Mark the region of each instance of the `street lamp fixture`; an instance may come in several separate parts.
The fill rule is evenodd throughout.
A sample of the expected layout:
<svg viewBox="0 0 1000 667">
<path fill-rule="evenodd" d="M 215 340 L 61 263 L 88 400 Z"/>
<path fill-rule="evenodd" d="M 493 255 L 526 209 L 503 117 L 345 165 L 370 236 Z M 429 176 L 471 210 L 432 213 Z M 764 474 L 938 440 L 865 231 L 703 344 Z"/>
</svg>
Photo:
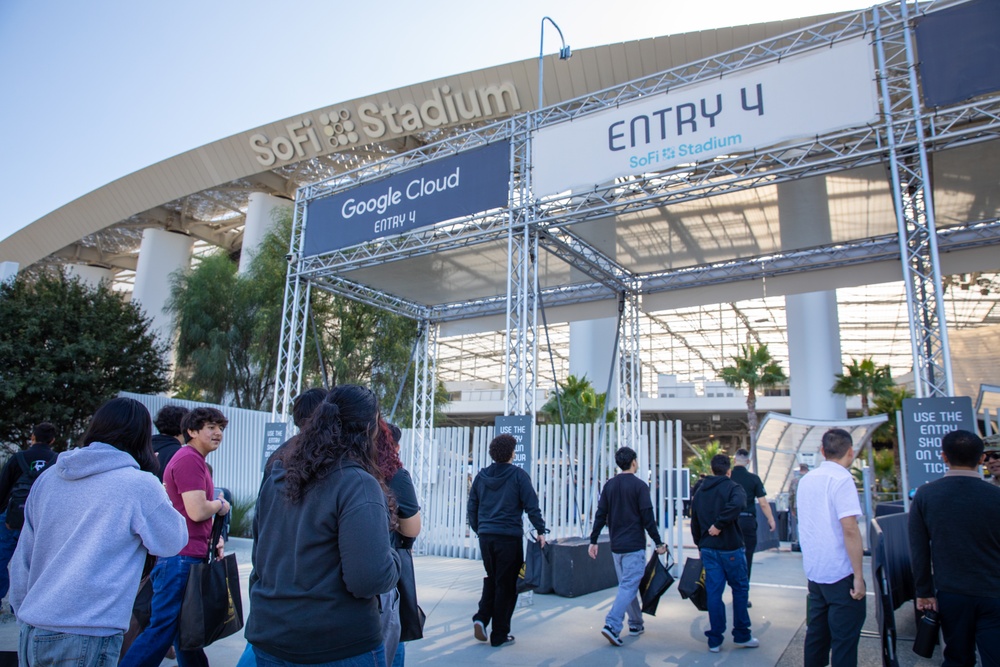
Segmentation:
<svg viewBox="0 0 1000 667">
<path fill-rule="evenodd" d="M 571 58 L 572 54 L 571 49 L 566 43 L 560 28 L 550 17 L 546 16 L 541 20 L 541 31 L 540 50 L 538 64 L 538 108 L 544 107 L 543 90 L 543 67 L 544 45 L 544 27 L 546 21 L 550 22 L 554 28 L 558 31 L 562 45 L 559 51 L 559 56 L 560 60 L 567 60 Z"/>
</svg>

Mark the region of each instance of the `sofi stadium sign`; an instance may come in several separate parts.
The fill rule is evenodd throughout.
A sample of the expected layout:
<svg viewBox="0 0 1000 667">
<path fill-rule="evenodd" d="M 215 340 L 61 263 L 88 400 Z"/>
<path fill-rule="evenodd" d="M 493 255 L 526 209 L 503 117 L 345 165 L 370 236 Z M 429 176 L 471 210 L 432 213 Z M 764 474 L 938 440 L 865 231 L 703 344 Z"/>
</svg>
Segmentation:
<svg viewBox="0 0 1000 667">
<path fill-rule="evenodd" d="M 264 133 L 255 133 L 248 140 L 261 166 L 269 167 L 280 161 L 298 160 L 361 142 L 406 134 L 476 120 L 513 114 L 521 110 L 518 94 L 513 84 L 506 82 L 463 90 L 455 90 L 449 85 L 435 86 L 426 99 L 409 101 L 398 104 L 387 101 L 359 103 L 354 109 L 343 107 L 301 117 L 286 123 L 282 132 L 272 136 Z"/>
</svg>

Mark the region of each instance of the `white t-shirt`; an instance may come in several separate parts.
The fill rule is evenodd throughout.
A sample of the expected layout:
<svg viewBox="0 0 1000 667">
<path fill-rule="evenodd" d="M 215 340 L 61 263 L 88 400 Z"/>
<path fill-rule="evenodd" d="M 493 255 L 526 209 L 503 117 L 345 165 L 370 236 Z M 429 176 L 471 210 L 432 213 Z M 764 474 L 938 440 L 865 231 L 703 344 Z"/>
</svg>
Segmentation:
<svg viewBox="0 0 1000 667">
<path fill-rule="evenodd" d="M 799 539 L 803 556 L 804 571 L 810 581 L 825 584 L 834 583 L 854 573 L 845 545 L 841 522 L 842 518 L 861 515 L 861 508 L 853 476 L 842 465 L 829 461 L 824 461 L 815 469 L 804 476 L 799 482 L 797 491 Z"/>
</svg>

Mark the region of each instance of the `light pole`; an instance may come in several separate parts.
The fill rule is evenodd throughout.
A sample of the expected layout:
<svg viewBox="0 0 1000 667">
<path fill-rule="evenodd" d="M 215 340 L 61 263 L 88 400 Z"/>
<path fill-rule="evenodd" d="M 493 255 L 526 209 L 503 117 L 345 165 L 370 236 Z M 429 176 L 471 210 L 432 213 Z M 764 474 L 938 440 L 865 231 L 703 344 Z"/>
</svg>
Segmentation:
<svg viewBox="0 0 1000 667">
<path fill-rule="evenodd" d="M 546 16 L 541 20 L 541 31 L 540 50 L 538 64 L 538 108 L 544 107 L 543 90 L 543 68 L 544 46 L 544 31 L 545 21 L 549 21 L 559 33 L 562 44 L 559 54 L 560 60 L 568 60 L 572 55 L 571 49 L 566 43 L 560 28 L 550 17 Z"/>
</svg>

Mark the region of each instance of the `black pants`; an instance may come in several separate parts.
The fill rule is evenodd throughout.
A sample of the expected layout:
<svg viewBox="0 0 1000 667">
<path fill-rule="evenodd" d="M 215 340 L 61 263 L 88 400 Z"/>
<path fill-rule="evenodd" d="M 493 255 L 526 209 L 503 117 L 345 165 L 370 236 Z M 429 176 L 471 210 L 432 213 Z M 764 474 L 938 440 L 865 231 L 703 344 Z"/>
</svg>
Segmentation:
<svg viewBox="0 0 1000 667">
<path fill-rule="evenodd" d="M 943 667 L 971 667 L 976 664 L 976 646 L 978 648 L 984 667 L 1000 667 L 1000 598 L 980 597 L 942 591 L 937 591 L 938 608 L 944 644 L 943 654 L 944 658 Z"/>
<path fill-rule="evenodd" d="M 850 594 L 853 583 L 853 574 L 837 582 L 829 584 L 820 584 L 812 581 L 808 581 L 807 616 L 807 631 L 804 644 L 804 667 L 824 667 L 832 662 L 832 667 L 857 667 L 857 650 L 861 632 L 866 616 L 866 599 L 854 600 Z"/>
<path fill-rule="evenodd" d="M 473 620 L 478 620 L 488 627 L 492 620 L 490 643 L 496 647 L 506 641 L 517 599 L 516 587 L 519 572 L 524 560 L 522 536 L 488 535 L 479 535 L 479 541 L 484 567 L 487 575 L 483 582 L 483 590 L 477 613 L 473 616 Z"/>
<path fill-rule="evenodd" d="M 746 555 L 748 582 L 752 573 L 752 567 L 753 557 L 757 544 L 757 516 L 746 516 L 741 514 L 738 519 L 738 524 L 743 536 Z"/>
</svg>

